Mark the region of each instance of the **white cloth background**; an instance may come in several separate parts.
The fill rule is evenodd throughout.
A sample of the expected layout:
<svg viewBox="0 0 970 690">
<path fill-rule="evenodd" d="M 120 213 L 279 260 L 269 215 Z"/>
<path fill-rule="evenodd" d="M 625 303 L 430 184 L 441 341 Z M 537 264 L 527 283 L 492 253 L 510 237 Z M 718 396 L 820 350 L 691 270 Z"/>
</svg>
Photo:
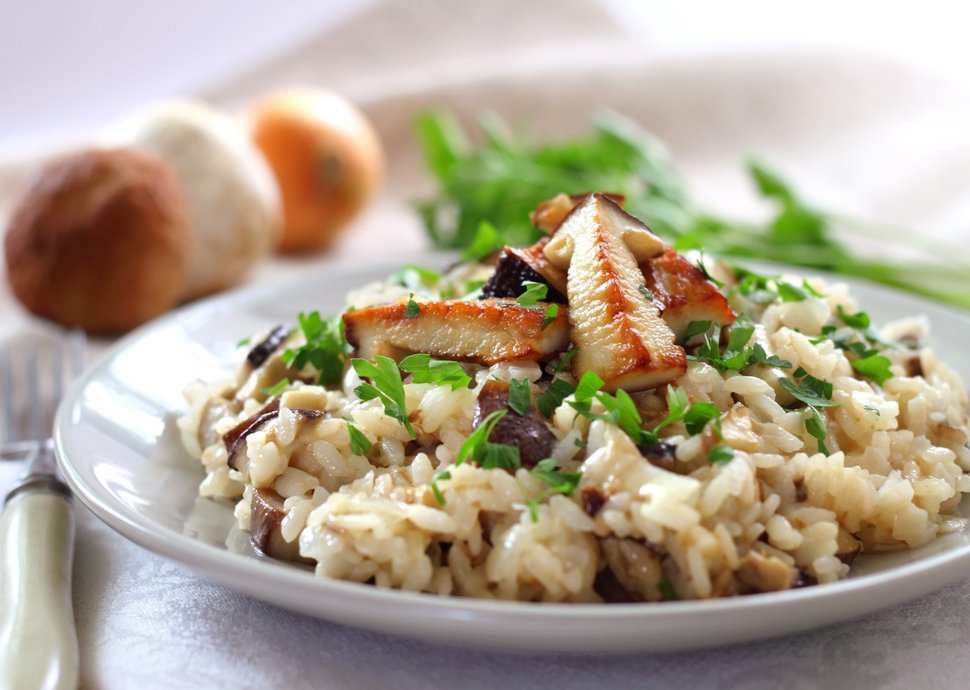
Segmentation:
<svg viewBox="0 0 970 690">
<path fill-rule="evenodd" d="M 780 34 L 775 42 L 799 44 L 799 50 L 740 51 L 748 25 L 740 21 L 739 36 L 718 35 L 707 22 L 695 31 L 657 35 L 657 26 L 698 4 L 657 10 L 658 25 L 628 7 L 610 12 L 581 0 L 541 3 L 418 0 L 327 9 L 346 21 L 317 35 L 293 23 L 277 35 L 304 39 L 277 57 L 262 60 L 233 77 L 200 78 L 199 94 L 234 109 L 266 89 L 299 80 L 340 89 L 362 103 L 378 126 L 392 160 L 383 200 L 362 219 L 332 257 L 272 260 L 254 271 L 253 282 L 418 250 L 424 241 L 405 200 L 428 189 L 410 131 L 412 113 L 431 104 L 453 106 L 466 121 L 485 107 L 532 121 L 543 137 L 580 131 L 596 105 L 609 105 L 632 114 L 664 137 L 695 187 L 719 206 L 746 211 L 751 202 L 737 171 L 739 156 L 754 150 L 781 164 L 818 197 L 845 208 L 965 239 L 969 223 L 970 150 L 962 93 L 954 87 L 944 40 L 933 58 L 945 67 L 932 75 L 874 57 L 807 49 L 795 30 Z M 80 507 L 74 590 L 84 688 L 374 688 L 615 687 L 860 688 L 965 687 L 970 670 L 970 582 L 855 621 L 785 638 L 703 651 L 614 657 L 490 652 L 439 646 L 352 629 L 284 611 L 237 594 L 123 540 Z M 0 333 L 16 332 L 30 324 L 5 288 L 0 293 Z M 27 168 L 10 164 L 0 172 L 0 205 L 22 184 Z M 69 138 L 82 137 L 110 114 L 90 106 Z M 12 482 L 16 467 L 0 464 L 0 492 Z M 890 44 L 877 36 L 867 47 L 885 54 Z M 860 24 L 865 13 L 846 9 L 845 22 Z M 928 63 L 923 53 L 908 62 Z M 716 24 L 724 8 L 708 16 Z M 268 42 L 253 49 L 268 54 Z M 175 3 L 173 14 L 189 11 Z"/>
</svg>

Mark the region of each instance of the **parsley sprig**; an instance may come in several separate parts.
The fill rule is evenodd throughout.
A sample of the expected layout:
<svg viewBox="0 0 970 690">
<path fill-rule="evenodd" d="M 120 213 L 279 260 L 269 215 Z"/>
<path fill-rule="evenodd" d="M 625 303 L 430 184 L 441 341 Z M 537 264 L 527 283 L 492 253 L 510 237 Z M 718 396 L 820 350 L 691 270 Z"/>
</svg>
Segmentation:
<svg viewBox="0 0 970 690">
<path fill-rule="evenodd" d="M 688 359 L 707 363 L 722 371 L 732 370 L 739 372 L 750 366 L 759 364 L 783 368 L 791 368 L 793 363 L 773 355 L 769 356 L 760 344 L 748 345 L 755 331 L 755 326 L 745 314 L 741 312 L 731 327 L 725 349 L 721 351 L 720 340 L 721 326 L 707 321 L 693 321 L 688 324 L 687 334 L 688 338 L 704 333 L 704 340 L 693 354 L 688 355 Z"/>
<path fill-rule="evenodd" d="M 619 388 L 614 396 L 601 390 L 604 382 L 592 371 L 584 373 L 574 392 L 572 400 L 568 402 L 578 413 L 592 419 L 602 419 L 619 427 L 638 444 L 655 444 L 660 442 L 659 432 L 668 426 L 680 421 L 684 422 L 689 435 L 695 435 L 702 432 L 707 423 L 720 417 L 720 411 L 714 403 L 706 402 L 690 403 L 685 389 L 667 385 L 668 416 L 649 431 L 642 428 L 643 422 L 634 402 L 627 392 Z M 597 400 L 605 409 L 603 414 L 592 413 L 592 403 Z"/>
<path fill-rule="evenodd" d="M 538 522 L 538 504 L 555 494 L 571 495 L 582 478 L 582 472 L 568 472 L 558 469 L 556 460 L 552 458 L 547 458 L 538 462 L 530 472 L 532 476 L 547 484 L 548 487 L 535 496 L 527 499 L 526 503 L 533 523 Z"/>
<path fill-rule="evenodd" d="M 400 371 L 393 359 L 380 355 L 376 355 L 373 362 L 360 358 L 352 359 L 351 364 L 361 379 L 370 379 L 371 383 L 363 383 L 355 388 L 356 395 L 363 401 L 378 399 L 383 403 L 385 414 L 399 421 L 406 429 L 411 439 L 416 439 L 416 434 L 407 416 L 405 394 Z"/>
<path fill-rule="evenodd" d="M 507 408 L 490 413 L 466 439 L 460 447 L 454 463 L 457 466 L 467 461 L 474 462 L 484 469 L 516 469 L 521 466 L 520 453 L 517 447 L 506 444 L 492 442 L 488 440 L 491 433 L 495 427 L 508 412 Z"/>
<path fill-rule="evenodd" d="M 352 349 L 345 339 L 343 320 L 339 314 L 331 318 L 324 319 L 317 310 L 309 313 L 299 313 L 298 318 L 298 325 L 306 340 L 305 344 L 297 348 L 285 350 L 281 356 L 283 363 L 297 370 L 301 370 L 309 364 L 319 372 L 318 381 L 321 385 L 335 385 L 340 382 L 347 358 Z"/>
<path fill-rule="evenodd" d="M 796 399 L 806 404 L 808 412 L 805 422 L 806 431 L 817 440 L 819 452 L 829 455 L 829 451 L 825 443 L 827 432 L 825 421 L 818 409 L 831 408 L 840 404 L 832 400 L 833 387 L 830 382 L 812 376 L 800 367 L 793 373 L 803 378 L 799 383 L 787 377 L 780 379 L 779 385 Z"/>
<path fill-rule="evenodd" d="M 633 122 L 613 113 L 599 117 L 589 132 L 576 138 L 534 145 L 521 127 L 513 130 L 494 117 L 482 119 L 483 143 L 474 147 L 454 116 L 439 111 L 421 115 L 416 126 L 428 168 L 438 182 L 438 194 L 417 206 L 433 244 L 440 248 L 468 249 L 479 244 L 479 255 L 503 244 L 526 246 L 538 240 L 542 233 L 529 223 L 529 213 L 541 202 L 564 190 L 609 190 L 626 195 L 628 210 L 680 249 L 703 248 L 716 255 L 777 262 L 862 277 L 961 306 L 970 307 L 970 273 L 965 252 L 938 251 L 913 257 L 913 234 L 873 223 L 865 224 L 819 210 L 801 198 L 786 180 L 757 161 L 747 161 L 745 167 L 755 190 L 771 209 L 765 222 L 749 222 L 726 216 L 692 198 L 659 142 Z M 870 237 L 878 233 L 883 244 L 894 241 L 889 232 L 905 237 L 906 257 L 903 261 L 857 256 L 842 239 L 850 233 Z M 480 240 L 483 220 L 492 233 Z"/>
<path fill-rule="evenodd" d="M 438 385 L 448 385 L 454 390 L 467 387 L 471 380 L 471 376 L 466 373 L 459 363 L 453 361 L 433 359 L 430 354 L 424 353 L 410 354 L 400 362 L 399 367 L 402 371 L 412 374 L 412 380 L 416 383 L 430 383 Z"/>
</svg>

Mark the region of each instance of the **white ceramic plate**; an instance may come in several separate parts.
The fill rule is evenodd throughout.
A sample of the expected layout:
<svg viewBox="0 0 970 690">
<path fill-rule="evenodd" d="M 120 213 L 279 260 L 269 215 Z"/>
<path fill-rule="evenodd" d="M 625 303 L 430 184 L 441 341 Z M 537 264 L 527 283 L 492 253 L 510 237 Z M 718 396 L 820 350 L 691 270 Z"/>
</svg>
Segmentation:
<svg viewBox="0 0 970 690">
<path fill-rule="evenodd" d="M 687 648 L 741 641 L 793 632 L 843 620 L 921 595 L 970 575 L 970 534 L 949 535 L 915 551 L 862 558 L 848 581 L 784 592 L 708 601 L 613 605 L 551 605 L 440 598 L 318 578 L 307 568 L 272 561 L 252 551 L 246 534 L 233 527 L 231 504 L 196 497 L 201 468 L 181 450 L 174 422 L 182 407 L 181 388 L 196 378 L 211 379 L 231 370 L 242 354 L 236 341 L 262 328 L 293 321 L 298 310 L 338 311 L 347 289 L 386 275 L 393 267 L 386 267 L 330 273 L 282 284 L 261 286 L 199 303 L 142 328 L 117 344 L 75 385 L 61 407 L 55 427 L 55 441 L 62 468 L 76 495 L 101 519 L 130 540 L 188 566 L 209 578 L 246 594 L 303 613 L 371 629 L 443 642 L 524 650 L 613 651 Z M 970 368 L 963 348 L 970 333 L 970 317 L 887 289 L 853 283 L 857 301 L 879 321 L 907 314 L 926 314 L 933 325 L 932 345 L 970 381 Z"/>
</svg>

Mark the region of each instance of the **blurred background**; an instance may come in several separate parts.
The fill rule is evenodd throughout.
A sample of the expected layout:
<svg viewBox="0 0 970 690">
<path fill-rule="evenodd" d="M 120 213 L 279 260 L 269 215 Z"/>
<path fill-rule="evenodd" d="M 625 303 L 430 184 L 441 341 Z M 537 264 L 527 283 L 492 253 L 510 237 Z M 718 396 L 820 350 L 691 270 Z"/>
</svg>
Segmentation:
<svg viewBox="0 0 970 690">
<path fill-rule="evenodd" d="M 13 1 L 5 4 L 0 30 L 0 153 L 17 153 L 83 135 L 142 103 L 165 96 L 202 92 L 275 58 L 341 31 L 341 26 L 383 4 L 406 4 L 405 0 L 289 0 L 283 4 L 247 0 L 149 0 L 133 3 L 116 0 L 89 0 L 83 3 Z M 920 68 L 965 87 L 970 81 L 970 46 L 965 31 L 970 11 L 965 4 L 938 0 L 919 2 L 865 0 L 851 3 L 829 0 L 795 4 L 761 0 L 664 2 L 659 0 L 592 0 L 588 3 L 532 3 L 550 14 L 571 10 L 575 4 L 592 4 L 636 40 L 645 56 L 656 57 L 766 49 L 837 48 L 882 55 Z M 434 23 L 424 28 L 428 35 L 447 30 L 479 35 L 478 27 L 466 25 L 453 13 L 465 3 L 416 1 L 413 5 L 438 6 Z M 342 74 L 340 65 L 319 64 L 315 72 L 325 84 L 331 71 Z M 540 25 L 528 29 L 544 39 L 545 29 Z M 401 52 L 399 67 L 408 62 L 407 52 Z M 493 31 L 508 33 L 499 20 Z M 374 47 L 360 43 L 358 50 L 365 53 Z M 498 37 L 478 36 L 485 43 Z M 420 42 L 401 40 L 401 46 Z"/>
</svg>

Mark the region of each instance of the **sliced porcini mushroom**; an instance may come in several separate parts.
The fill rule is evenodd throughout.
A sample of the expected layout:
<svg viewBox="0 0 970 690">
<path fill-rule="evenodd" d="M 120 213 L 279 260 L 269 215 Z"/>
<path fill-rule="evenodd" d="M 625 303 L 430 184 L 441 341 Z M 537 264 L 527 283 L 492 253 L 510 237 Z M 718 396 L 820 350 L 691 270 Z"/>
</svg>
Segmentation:
<svg viewBox="0 0 970 690">
<path fill-rule="evenodd" d="M 550 456 L 556 438 L 542 417 L 534 407 L 530 407 L 525 415 L 521 415 L 511 410 L 496 424 L 489 437 L 491 442 L 508 444 L 519 448 L 522 467 L 532 468 L 540 461 Z M 480 426 L 486 417 L 496 411 L 508 409 L 509 391 L 509 384 L 503 381 L 489 380 L 483 386 L 477 399 L 473 422 L 474 429 Z"/>
<path fill-rule="evenodd" d="M 579 351 L 573 362 L 573 372 L 578 377 L 589 371 L 595 372 L 605 383 L 605 390 L 640 390 L 655 387 L 676 379 L 686 371 L 686 353 L 675 342 L 674 332 L 660 318 L 657 305 L 643 294 L 644 283 L 639 264 L 663 253 L 663 243 L 643 223 L 626 213 L 610 199 L 600 194 L 591 194 L 573 210 L 544 248 L 544 254 L 552 264 L 567 270 L 567 288 L 572 339 Z"/>
<path fill-rule="evenodd" d="M 546 324 L 546 305 L 541 303 L 535 307 L 524 307 L 513 302 L 494 300 L 476 301 L 436 301 L 419 303 L 417 315 L 407 316 L 405 303 L 370 307 L 345 313 L 343 317 L 347 341 L 354 347 L 356 356 L 372 360 L 377 354 L 399 359 L 409 353 L 428 353 L 435 357 L 474 362 L 489 365 L 504 361 L 548 359 L 565 350 L 569 342 L 568 309 L 560 305 L 557 315 Z"/>
<path fill-rule="evenodd" d="M 525 291 L 524 282 L 529 281 L 545 284 L 550 288 L 545 301 L 562 304 L 566 302 L 566 275 L 564 271 L 550 263 L 542 251 L 549 238 L 542 238 L 538 243 L 526 248 L 505 247 L 500 254 L 493 274 L 482 288 L 481 298 L 516 298 Z"/>
<path fill-rule="evenodd" d="M 549 234 L 553 234 L 572 210 L 589 195 L 585 194 L 572 195 L 561 194 L 540 203 L 534 211 L 530 213 L 530 220 L 535 227 Z M 625 195 L 614 193 L 603 193 L 603 195 L 622 207 L 625 203 Z"/>
<path fill-rule="evenodd" d="M 766 556 L 755 550 L 751 550 L 741 559 L 736 574 L 739 581 L 753 590 L 760 592 L 766 592 L 779 591 L 791 588 L 796 580 L 797 573 L 794 567 L 774 556 Z"/>
<path fill-rule="evenodd" d="M 242 454 L 242 449 L 247 437 L 258 430 L 267 423 L 278 417 L 280 412 L 280 402 L 278 398 L 274 398 L 258 412 L 238 424 L 229 431 L 223 435 L 223 441 L 227 450 L 227 464 L 231 469 L 242 470 L 238 462 Z M 295 408 L 289 411 L 305 419 L 315 419 L 323 417 L 324 413 L 318 410 Z"/>
<path fill-rule="evenodd" d="M 660 312 L 661 317 L 674 333 L 678 341 L 682 340 L 691 321 L 711 321 L 724 326 L 732 324 L 736 317 L 723 294 L 696 265 L 668 246 L 660 255 L 640 264 L 646 288 Z"/>
<path fill-rule="evenodd" d="M 286 514 L 283 497 L 271 489 L 260 488 L 253 490 L 251 502 L 250 523 L 250 541 L 256 548 L 268 556 L 282 560 L 311 562 L 299 555 L 299 541 L 288 542 L 282 537 L 281 526 Z"/>
<path fill-rule="evenodd" d="M 248 352 L 246 359 L 247 363 L 255 369 L 261 366 L 283 343 L 289 336 L 290 330 L 283 326 L 276 326 L 268 335 Z"/>
</svg>

